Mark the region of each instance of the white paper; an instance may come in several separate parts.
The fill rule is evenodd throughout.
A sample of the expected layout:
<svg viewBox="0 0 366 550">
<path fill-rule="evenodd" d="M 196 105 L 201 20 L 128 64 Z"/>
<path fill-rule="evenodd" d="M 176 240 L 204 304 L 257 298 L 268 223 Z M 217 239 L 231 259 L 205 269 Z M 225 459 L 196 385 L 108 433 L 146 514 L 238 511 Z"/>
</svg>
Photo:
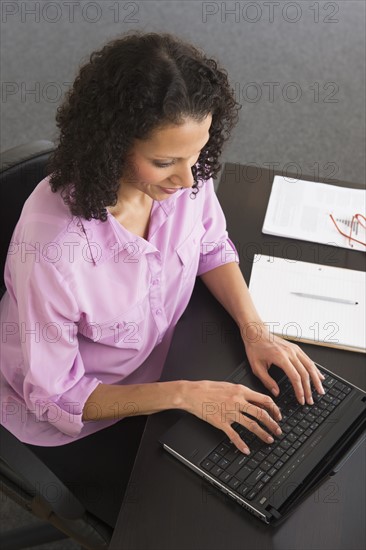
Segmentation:
<svg viewBox="0 0 366 550">
<path fill-rule="evenodd" d="M 340 234 L 328 214 L 332 214 L 340 229 L 348 235 L 350 231 L 350 225 L 354 214 L 366 214 L 366 189 L 352 189 L 314 182 L 285 178 L 281 176 L 275 176 L 264 222 L 262 232 L 266 234 L 292 238 L 357 250 L 366 251 L 366 246 L 348 239 Z M 353 225 L 352 236 L 363 243 L 366 242 L 366 229 L 356 221 Z"/>
<path fill-rule="evenodd" d="M 261 255 L 255 255 L 251 275 L 249 289 L 256 307 L 261 317 L 272 332 L 288 338 L 333 347 L 342 347 L 351 348 L 357 351 L 366 352 L 366 276 L 364 272 Z M 297 296 L 291 293 L 296 292 L 352 301 L 353 305 Z"/>
</svg>

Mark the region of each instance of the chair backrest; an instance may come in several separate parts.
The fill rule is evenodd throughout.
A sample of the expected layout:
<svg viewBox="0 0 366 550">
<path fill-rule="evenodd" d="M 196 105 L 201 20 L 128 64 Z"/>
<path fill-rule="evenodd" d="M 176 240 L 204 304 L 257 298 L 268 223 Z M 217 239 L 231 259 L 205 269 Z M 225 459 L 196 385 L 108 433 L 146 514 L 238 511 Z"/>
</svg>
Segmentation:
<svg viewBox="0 0 366 550">
<path fill-rule="evenodd" d="M 0 298 L 5 290 L 4 283 L 4 268 L 7 254 L 12 234 L 20 216 L 24 203 L 39 182 L 47 176 L 46 166 L 50 153 L 54 150 L 55 146 L 52 141 L 38 140 L 13 148 L 1 153 L 0 158 L 0 205 L 1 209 L 0 222 Z"/>
</svg>

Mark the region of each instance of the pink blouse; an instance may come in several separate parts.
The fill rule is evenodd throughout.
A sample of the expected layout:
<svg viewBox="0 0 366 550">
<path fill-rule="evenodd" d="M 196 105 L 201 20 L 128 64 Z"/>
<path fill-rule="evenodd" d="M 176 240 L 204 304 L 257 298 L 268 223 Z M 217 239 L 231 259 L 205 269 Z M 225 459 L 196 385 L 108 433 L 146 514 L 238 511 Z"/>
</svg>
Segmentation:
<svg viewBox="0 0 366 550">
<path fill-rule="evenodd" d="M 83 405 L 98 384 L 131 384 L 157 381 L 161 374 L 176 324 L 189 302 L 196 277 L 223 264 L 239 260 L 234 246 L 228 237 L 225 218 L 215 193 L 212 180 L 205 181 L 193 199 L 191 189 L 181 189 L 166 200 L 153 202 L 148 238 L 144 239 L 125 229 L 109 212 L 107 221 L 87 220 L 72 216 L 59 193 L 52 193 L 47 176 L 37 186 L 26 202 L 12 237 L 5 267 L 5 282 L 7 290 L 0 303 L 1 349 L 1 423 L 21 441 L 41 446 L 56 446 L 74 441 L 112 424 L 119 419 L 82 422 Z M 126 410 L 135 408 L 133 403 L 126 403 Z"/>
</svg>

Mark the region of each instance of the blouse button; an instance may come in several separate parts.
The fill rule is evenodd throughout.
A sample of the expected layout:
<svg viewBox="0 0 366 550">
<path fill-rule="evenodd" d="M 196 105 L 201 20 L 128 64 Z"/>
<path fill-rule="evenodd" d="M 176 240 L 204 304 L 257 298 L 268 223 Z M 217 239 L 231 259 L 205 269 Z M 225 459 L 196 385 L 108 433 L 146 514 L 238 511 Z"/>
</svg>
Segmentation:
<svg viewBox="0 0 366 550">
<path fill-rule="evenodd" d="M 162 313 L 162 309 L 158 308 L 156 311 L 156 314 L 159 315 Z"/>
<path fill-rule="evenodd" d="M 157 278 L 158 279 L 154 279 L 152 282 L 153 285 L 158 285 L 159 283 L 159 279 Z"/>
</svg>

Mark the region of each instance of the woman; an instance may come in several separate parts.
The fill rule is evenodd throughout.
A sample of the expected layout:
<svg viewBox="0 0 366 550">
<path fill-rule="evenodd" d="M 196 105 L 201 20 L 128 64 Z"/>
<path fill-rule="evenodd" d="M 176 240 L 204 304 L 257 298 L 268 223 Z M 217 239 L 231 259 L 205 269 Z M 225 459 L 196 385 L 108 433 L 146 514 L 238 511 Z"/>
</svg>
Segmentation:
<svg viewBox="0 0 366 550">
<path fill-rule="evenodd" d="M 205 419 L 225 432 L 242 453 L 250 450 L 231 425 L 236 420 L 267 442 L 280 432 L 280 412 L 271 398 L 240 385 L 210 381 L 190 381 L 158 382 L 177 321 L 188 304 L 197 274 L 237 322 L 252 370 L 273 394 L 278 395 L 278 388 L 267 369 L 274 362 L 287 373 L 300 403 L 312 403 L 310 382 L 322 393 L 321 374 L 300 347 L 270 335 L 255 309 L 238 266 L 237 253 L 226 232 L 225 220 L 214 191 L 212 179 L 218 172 L 222 147 L 237 119 L 238 109 L 224 71 L 197 49 L 169 35 L 131 33 L 112 41 L 95 53 L 81 69 L 56 118 L 61 138 L 49 166 L 50 176 L 41 181 L 27 201 L 13 236 L 5 270 L 6 293 L 1 302 L 1 323 L 4 328 L 2 368 L 3 425 L 35 451 L 70 485 L 91 510 L 114 525 L 147 414 L 178 407 L 201 418 L 203 402 L 224 402 L 227 410 L 237 410 L 236 418 L 228 418 L 218 413 Z M 80 493 L 87 487 L 96 489 L 98 478 L 101 482 L 93 497 Z M 120 478 L 117 492 L 112 494 L 115 477 Z"/>
</svg>

